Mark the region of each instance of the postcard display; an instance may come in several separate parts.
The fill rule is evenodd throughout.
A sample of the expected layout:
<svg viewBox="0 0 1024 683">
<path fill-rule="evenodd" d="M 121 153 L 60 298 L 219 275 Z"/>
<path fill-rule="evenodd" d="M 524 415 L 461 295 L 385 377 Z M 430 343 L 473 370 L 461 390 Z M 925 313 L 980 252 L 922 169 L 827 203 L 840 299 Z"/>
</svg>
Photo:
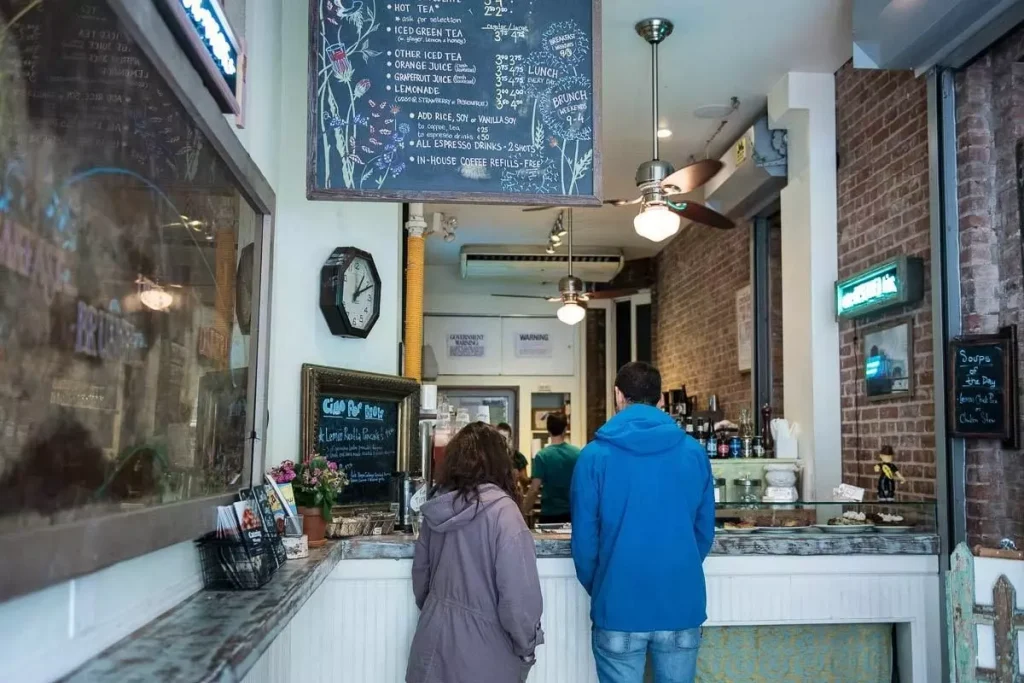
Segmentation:
<svg viewBox="0 0 1024 683">
<path fill-rule="evenodd" d="M 351 4 L 330 0 L 313 0 L 311 35 L 307 191 L 311 198 L 441 199 L 517 203 L 599 204 L 600 156 L 594 145 L 599 133 L 598 59 L 600 19 L 596 0 L 435 0 L 431 2 L 390 3 L 374 0 Z"/>
</svg>

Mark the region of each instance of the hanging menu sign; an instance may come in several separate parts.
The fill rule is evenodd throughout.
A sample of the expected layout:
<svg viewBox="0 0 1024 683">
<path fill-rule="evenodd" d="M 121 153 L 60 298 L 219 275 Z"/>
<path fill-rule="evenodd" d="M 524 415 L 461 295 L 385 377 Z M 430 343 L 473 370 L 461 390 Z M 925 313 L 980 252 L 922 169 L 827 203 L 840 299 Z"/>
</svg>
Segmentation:
<svg viewBox="0 0 1024 683">
<path fill-rule="evenodd" d="M 1017 396 L 1016 335 L 1015 328 L 1005 328 L 997 335 L 967 335 L 952 340 L 950 344 L 949 372 L 951 380 L 949 414 L 950 433 L 953 437 L 968 438 L 998 439 L 1017 447 Z"/>
<path fill-rule="evenodd" d="M 339 497 L 339 504 L 378 503 L 389 500 L 391 475 L 397 467 L 398 447 L 398 401 L 380 401 L 336 395 L 322 394 L 319 399 L 317 420 L 316 449 L 320 455 L 337 464 L 350 481 Z"/>
<path fill-rule="evenodd" d="M 307 196 L 312 199 L 440 200 L 495 203 L 593 205 L 600 204 L 599 106 L 599 0 L 434 0 L 413 2 L 312 0 L 309 69 Z"/>
</svg>

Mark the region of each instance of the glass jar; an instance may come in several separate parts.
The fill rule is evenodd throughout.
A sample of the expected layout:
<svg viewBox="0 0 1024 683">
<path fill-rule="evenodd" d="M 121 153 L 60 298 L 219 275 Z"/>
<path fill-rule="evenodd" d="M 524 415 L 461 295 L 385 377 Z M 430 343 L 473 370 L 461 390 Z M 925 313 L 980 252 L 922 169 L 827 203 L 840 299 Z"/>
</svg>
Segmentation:
<svg viewBox="0 0 1024 683">
<path fill-rule="evenodd" d="M 755 505 L 761 502 L 761 495 L 762 487 L 761 480 L 747 477 L 733 479 L 735 502 L 745 505 Z"/>
<path fill-rule="evenodd" d="M 725 502 L 726 496 L 726 478 L 713 478 L 714 494 L 714 500 L 716 504 L 719 503 Z"/>
</svg>

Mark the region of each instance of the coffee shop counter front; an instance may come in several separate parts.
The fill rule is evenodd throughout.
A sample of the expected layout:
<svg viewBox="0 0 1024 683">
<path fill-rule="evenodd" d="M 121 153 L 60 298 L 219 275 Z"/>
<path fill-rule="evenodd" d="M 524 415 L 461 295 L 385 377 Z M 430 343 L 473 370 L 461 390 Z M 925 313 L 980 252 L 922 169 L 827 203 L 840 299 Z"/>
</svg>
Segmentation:
<svg viewBox="0 0 1024 683">
<path fill-rule="evenodd" d="M 707 579 L 708 614 L 699 666 L 702 681 L 848 681 L 888 683 L 894 658 L 904 682 L 928 683 L 940 680 L 940 639 L 938 540 L 936 536 L 869 534 L 848 536 L 798 533 L 783 536 L 719 535 L 704 566 Z M 406 659 L 418 614 L 413 598 L 410 574 L 415 541 L 410 535 L 348 539 L 338 543 L 341 560 L 246 676 L 245 682 L 350 680 L 365 683 L 398 683 L 404 680 Z M 543 625 L 546 641 L 538 650 L 538 663 L 528 679 L 532 683 L 596 683 L 590 640 L 589 599 L 576 580 L 567 535 L 536 535 L 539 573 L 544 597 Z"/>
</svg>

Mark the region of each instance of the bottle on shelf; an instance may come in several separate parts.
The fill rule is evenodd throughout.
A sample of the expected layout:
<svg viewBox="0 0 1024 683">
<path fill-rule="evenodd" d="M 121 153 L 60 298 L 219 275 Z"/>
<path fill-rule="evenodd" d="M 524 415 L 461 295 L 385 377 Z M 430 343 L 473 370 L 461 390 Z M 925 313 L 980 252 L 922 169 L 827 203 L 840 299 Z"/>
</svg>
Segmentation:
<svg viewBox="0 0 1024 683">
<path fill-rule="evenodd" d="M 684 428 L 687 434 L 692 436 L 694 433 L 694 427 L 693 420 L 691 416 L 687 415 L 684 420 Z"/>
<path fill-rule="evenodd" d="M 770 424 L 771 426 L 772 409 L 769 404 L 765 404 L 761 410 L 762 423 L 761 428 L 761 443 L 763 450 L 763 457 L 768 458 L 773 457 L 774 451 L 774 440 L 771 431 Z"/>
<path fill-rule="evenodd" d="M 686 417 L 690 414 L 689 407 L 689 400 L 687 395 L 685 383 L 681 388 L 681 393 L 679 407 L 682 416 Z"/>
<path fill-rule="evenodd" d="M 705 449 L 709 459 L 717 459 L 718 455 L 718 442 L 713 428 L 707 428 L 707 437 L 705 443 Z"/>
</svg>

